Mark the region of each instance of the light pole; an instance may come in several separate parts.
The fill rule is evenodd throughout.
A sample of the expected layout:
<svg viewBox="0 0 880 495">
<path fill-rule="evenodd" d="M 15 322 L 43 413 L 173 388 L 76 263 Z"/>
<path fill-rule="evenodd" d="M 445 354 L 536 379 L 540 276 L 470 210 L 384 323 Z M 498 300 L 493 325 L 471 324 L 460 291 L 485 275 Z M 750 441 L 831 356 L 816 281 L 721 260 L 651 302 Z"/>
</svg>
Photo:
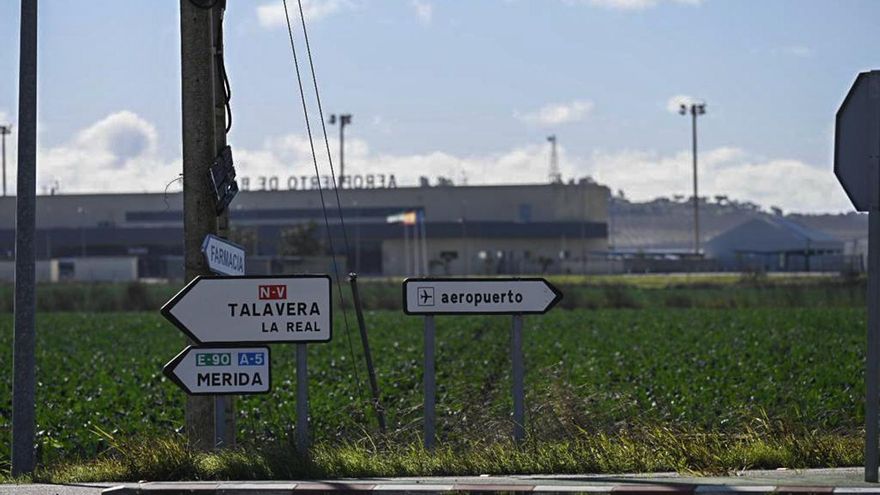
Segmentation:
<svg viewBox="0 0 880 495">
<path fill-rule="evenodd" d="M 6 125 L 0 125 L 0 139 L 2 139 L 2 193 L 4 197 L 7 196 L 6 173 L 6 136 L 11 133 L 12 125 L 8 124 Z"/>
<path fill-rule="evenodd" d="M 84 258 L 86 255 L 85 229 L 84 225 L 86 209 L 82 206 L 78 206 L 77 209 L 78 216 L 80 217 L 80 227 L 79 225 L 80 233 L 80 257 Z"/>
<path fill-rule="evenodd" d="M 690 113 L 692 122 L 692 148 L 693 170 L 693 197 L 694 219 L 694 253 L 697 257 L 700 252 L 699 213 L 697 154 L 697 116 L 705 114 L 706 108 L 705 102 L 691 102 L 686 104 L 682 103 L 679 109 L 679 114 L 684 115 Z"/>
<path fill-rule="evenodd" d="M 337 116 L 336 114 L 331 114 L 329 120 L 330 125 L 335 125 L 339 121 L 340 140 L 339 163 L 339 188 L 344 188 L 344 130 L 345 126 L 351 124 L 352 114 L 341 114 Z"/>
<path fill-rule="evenodd" d="M 548 178 L 551 183 L 561 183 L 561 174 L 558 165 L 557 142 L 557 138 L 555 134 L 547 137 L 547 141 L 551 143 L 551 147 L 550 164 Z"/>
</svg>

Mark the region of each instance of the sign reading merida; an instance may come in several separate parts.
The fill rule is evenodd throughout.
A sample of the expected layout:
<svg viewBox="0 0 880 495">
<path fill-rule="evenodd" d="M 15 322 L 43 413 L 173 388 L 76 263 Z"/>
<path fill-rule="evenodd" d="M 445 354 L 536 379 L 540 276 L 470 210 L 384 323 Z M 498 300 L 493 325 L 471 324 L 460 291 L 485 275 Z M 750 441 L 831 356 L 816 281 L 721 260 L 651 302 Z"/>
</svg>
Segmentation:
<svg viewBox="0 0 880 495">
<path fill-rule="evenodd" d="M 162 307 L 161 313 L 191 338 L 201 344 L 228 343 L 313 342 L 325 342 L 331 339 L 332 329 L 331 281 L 328 275 L 297 275 L 268 277 L 251 276 L 247 277 L 197 277 Z"/>
<path fill-rule="evenodd" d="M 270 360 L 270 351 L 268 347 L 252 347 L 236 348 L 228 347 L 210 348 L 189 346 L 163 367 L 164 374 L 189 394 L 193 395 L 208 394 L 256 394 L 269 392 L 271 387 Z"/>
</svg>

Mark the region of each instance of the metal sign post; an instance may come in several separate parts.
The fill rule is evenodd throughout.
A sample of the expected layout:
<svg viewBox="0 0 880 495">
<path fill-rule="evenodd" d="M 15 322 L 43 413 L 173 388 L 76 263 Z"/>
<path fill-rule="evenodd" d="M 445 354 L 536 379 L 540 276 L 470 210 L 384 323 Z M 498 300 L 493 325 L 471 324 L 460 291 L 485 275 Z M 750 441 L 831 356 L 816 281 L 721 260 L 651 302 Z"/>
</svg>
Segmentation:
<svg viewBox="0 0 880 495">
<path fill-rule="evenodd" d="M 506 314 L 513 315 L 511 331 L 511 347 L 513 412 L 513 438 L 518 442 L 524 441 L 525 434 L 524 378 L 525 370 L 522 346 L 523 314 L 544 314 L 562 299 L 562 293 L 543 278 L 414 278 L 405 280 L 403 284 L 403 308 L 407 315 L 424 315 L 424 443 L 426 450 L 434 447 L 435 427 L 435 315 L 490 314 Z"/>
<path fill-rule="evenodd" d="M 866 359 L 865 444 L 865 481 L 877 483 L 880 464 L 880 382 L 880 71 L 860 72 L 836 114 L 834 165 L 834 172 L 857 211 L 869 211 L 868 294 L 868 314 Z"/>
<path fill-rule="evenodd" d="M 36 387 L 35 368 L 35 307 L 35 256 L 34 252 L 36 189 L 37 90 L 37 0 L 22 0 L 20 16 L 20 42 L 18 164 L 16 210 L 16 227 L 13 361 L 11 472 L 14 477 L 31 472 L 35 469 L 36 460 L 35 445 L 35 391 Z"/>
<path fill-rule="evenodd" d="M 525 435 L 524 382 L 525 369 L 524 368 L 524 360 L 522 348 L 522 335 L 523 317 L 519 314 L 512 317 L 511 340 L 512 384 L 513 410 L 513 437 L 516 442 L 523 442 Z"/>
<path fill-rule="evenodd" d="M 296 375 L 297 385 L 296 420 L 296 443 L 298 452 L 302 455 L 307 455 L 309 442 L 309 436 L 308 413 L 309 409 L 308 402 L 307 350 L 307 344 L 303 343 L 296 344 Z"/>
<path fill-rule="evenodd" d="M 425 449 L 430 450 L 434 448 L 435 432 L 435 396 L 436 392 L 435 375 L 435 324 L 433 315 L 426 315 L 424 318 L 424 374 L 423 378 L 424 398 L 424 445 Z"/>
<path fill-rule="evenodd" d="M 865 411 L 866 429 L 865 452 L 865 480 L 871 482 L 878 482 L 878 467 L 880 467 L 880 420 L 878 401 L 880 397 L 880 305 L 877 301 L 880 296 L 880 210 L 874 206 L 869 212 L 868 295 L 868 316 L 866 370 L 866 400 Z"/>
</svg>

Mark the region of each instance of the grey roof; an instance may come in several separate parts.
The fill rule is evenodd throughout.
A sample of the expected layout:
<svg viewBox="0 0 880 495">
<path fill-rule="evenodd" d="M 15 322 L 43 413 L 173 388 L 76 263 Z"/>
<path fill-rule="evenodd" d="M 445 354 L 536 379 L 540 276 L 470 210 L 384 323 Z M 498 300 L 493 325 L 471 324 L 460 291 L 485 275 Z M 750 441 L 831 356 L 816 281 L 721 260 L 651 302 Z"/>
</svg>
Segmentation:
<svg viewBox="0 0 880 495">
<path fill-rule="evenodd" d="M 706 248 L 707 253 L 717 256 L 729 253 L 741 252 L 746 253 L 772 253 L 814 251 L 843 251 L 843 242 L 837 238 L 827 233 L 778 216 L 763 216 L 755 218 L 730 229 L 714 237 L 707 243 Z"/>
</svg>

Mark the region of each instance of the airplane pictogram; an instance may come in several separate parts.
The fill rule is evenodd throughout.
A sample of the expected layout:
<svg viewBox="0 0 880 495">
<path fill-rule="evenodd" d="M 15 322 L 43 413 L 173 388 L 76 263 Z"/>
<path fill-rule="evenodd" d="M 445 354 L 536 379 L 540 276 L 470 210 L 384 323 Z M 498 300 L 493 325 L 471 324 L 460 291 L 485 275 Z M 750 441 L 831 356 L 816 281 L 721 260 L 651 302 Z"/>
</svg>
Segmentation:
<svg viewBox="0 0 880 495">
<path fill-rule="evenodd" d="M 419 287 L 417 290 L 418 297 L 417 304 L 419 306 L 434 306 L 434 287 Z"/>
</svg>

